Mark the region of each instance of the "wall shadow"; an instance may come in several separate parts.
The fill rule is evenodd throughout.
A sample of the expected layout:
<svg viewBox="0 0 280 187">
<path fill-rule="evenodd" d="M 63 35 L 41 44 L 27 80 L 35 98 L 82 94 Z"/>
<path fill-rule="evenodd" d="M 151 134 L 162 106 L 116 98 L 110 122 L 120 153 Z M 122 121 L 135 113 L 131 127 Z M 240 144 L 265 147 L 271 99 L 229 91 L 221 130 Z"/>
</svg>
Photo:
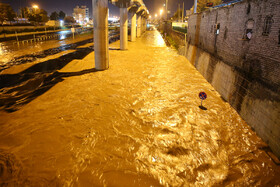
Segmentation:
<svg viewBox="0 0 280 187">
<path fill-rule="evenodd" d="M 55 59 L 53 59 L 38 63 L 17 74 L 1 74 L 0 77 L 0 89 L 7 87 L 15 86 L 22 83 L 23 82 L 28 80 L 34 78 L 34 74 L 39 73 L 50 73 L 61 69 L 67 65 L 70 62 L 75 59 L 82 59 L 86 56 L 91 52 L 94 50 L 91 48 L 77 48 L 76 51 L 67 54 L 59 57 Z"/>
<path fill-rule="evenodd" d="M 94 50 L 89 47 L 87 48 L 77 48 L 75 52 L 62 56 L 58 58 L 35 64 L 27 69 L 17 74 L 6 74 L 0 75 L 0 110 L 4 110 L 7 112 L 13 112 L 19 110 L 23 106 L 27 104 L 39 96 L 43 94 L 58 83 L 63 81 L 67 77 L 78 76 L 90 73 L 96 72 L 96 69 L 88 69 L 81 71 L 77 72 L 73 72 L 61 73 L 57 71 L 64 67 L 70 62 L 75 59 L 82 59 Z"/>
<path fill-rule="evenodd" d="M 14 65 L 21 64 L 23 64 L 35 61 L 36 60 L 39 58 L 44 58 L 48 56 L 57 54 L 63 51 L 71 50 L 72 49 L 76 49 L 78 46 L 85 45 L 85 44 L 93 42 L 93 41 L 92 37 L 91 39 L 87 39 L 77 42 L 69 44 L 68 44 L 54 48 L 47 49 L 42 51 L 31 54 L 24 55 L 17 57 L 12 60 L 7 64 L 2 66 L 0 66 L 0 72 Z"/>
<path fill-rule="evenodd" d="M 0 93 L 0 95 L 2 95 L 0 99 L 0 110 L 4 110 L 9 113 L 14 112 L 18 110 L 23 106 L 27 104 L 46 92 L 58 83 L 61 82 L 67 77 L 79 76 L 82 75 L 95 72 L 98 71 L 94 68 L 92 69 L 88 69 L 81 71 L 77 72 L 73 72 L 61 73 L 57 71 L 56 71 L 52 73 L 42 73 L 35 75 L 34 76 L 34 77 L 27 81 L 23 84 L 4 91 L 4 93 Z"/>
</svg>

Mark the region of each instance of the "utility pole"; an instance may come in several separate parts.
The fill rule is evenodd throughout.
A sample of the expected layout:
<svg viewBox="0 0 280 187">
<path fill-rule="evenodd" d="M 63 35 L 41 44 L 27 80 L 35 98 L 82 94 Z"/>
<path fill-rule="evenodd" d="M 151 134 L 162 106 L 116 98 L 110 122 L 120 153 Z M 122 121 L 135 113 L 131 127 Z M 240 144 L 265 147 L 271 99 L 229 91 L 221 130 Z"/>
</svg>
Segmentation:
<svg viewBox="0 0 280 187">
<path fill-rule="evenodd" d="M 182 22 L 184 22 L 184 1 L 183 3 L 182 16 Z"/>
<path fill-rule="evenodd" d="M 180 4 L 178 4 L 178 22 L 180 22 L 180 16 L 181 18 L 180 11 Z"/>
<path fill-rule="evenodd" d="M 165 3 L 166 7 L 166 20 L 168 20 L 168 0 L 166 0 L 166 5 Z"/>
<path fill-rule="evenodd" d="M 197 0 L 194 0 L 194 13 L 197 13 Z"/>
</svg>

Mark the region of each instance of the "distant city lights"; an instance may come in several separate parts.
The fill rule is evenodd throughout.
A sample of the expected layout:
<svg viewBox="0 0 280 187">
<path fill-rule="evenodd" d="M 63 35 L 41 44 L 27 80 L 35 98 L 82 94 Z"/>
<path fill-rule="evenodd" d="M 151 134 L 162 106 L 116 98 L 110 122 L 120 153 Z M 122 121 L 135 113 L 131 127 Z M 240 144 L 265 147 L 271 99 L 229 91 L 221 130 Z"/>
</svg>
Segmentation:
<svg viewBox="0 0 280 187">
<path fill-rule="evenodd" d="M 119 17 L 113 16 L 114 17 L 110 17 L 109 16 L 108 21 L 114 22 L 118 22 L 119 21 Z"/>
<path fill-rule="evenodd" d="M 60 25 L 61 27 L 64 26 L 64 21 L 62 20 L 60 20 Z"/>
</svg>

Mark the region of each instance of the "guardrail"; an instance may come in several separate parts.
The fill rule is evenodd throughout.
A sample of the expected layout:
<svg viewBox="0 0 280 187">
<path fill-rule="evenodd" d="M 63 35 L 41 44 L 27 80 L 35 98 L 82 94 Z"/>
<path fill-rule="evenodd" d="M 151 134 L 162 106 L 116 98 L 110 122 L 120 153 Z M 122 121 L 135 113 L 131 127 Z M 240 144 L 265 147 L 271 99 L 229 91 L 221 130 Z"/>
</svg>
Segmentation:
<svg viewBox="0 0 280 187">
<path fill-rule="evenodd" d="M 33 33 L 33 38 L 24 40 L 18 40 L 18 36 L 16 37 L 17 39 L 17 41 L 15 41 L 11 44 L 15 45 L 26 44 L 31 43 L 44 41 L 53 39 L 57 39 L 61 38 L 66 35 L 64 34 L 59 34 L 41 35 L 37 36 L 34 34 Z M 75 35 L 77 34 L 81 34 L 78 32 L 82 31 L 82 32 L 85 30 L 76 30 Z M 61 39 L 62 40 L 70 37 L 63 37 L 65 38 Z M 68 34 L 69 36 L 71 35 L 72 38 L 72 34 Z"/>
<path fill-rule="evenodd" d="M 25 32 L 19 33 L 15 32 L 14 34 L 2 34 L 1 33 L 0 38 L 6 38 L 15 37 L 24 36 L 40 34 L 44 34 L 57 32 L 70 30 L 72 29 L 61 29 L 57 30 L 51 30 L 36 32 Z"/>
<path fill-rule="evenodd" d="M 24 40 L 20 41 L 17 41 L 13 42 L 13 45 L 27 44 L 30 43 L 44 41 L 57 38 L 62 37 L 62 34 L 56 34 L 52 35 L 46 35 L 38 37 L 34 37 L 33 39 Z"/>
</svg>

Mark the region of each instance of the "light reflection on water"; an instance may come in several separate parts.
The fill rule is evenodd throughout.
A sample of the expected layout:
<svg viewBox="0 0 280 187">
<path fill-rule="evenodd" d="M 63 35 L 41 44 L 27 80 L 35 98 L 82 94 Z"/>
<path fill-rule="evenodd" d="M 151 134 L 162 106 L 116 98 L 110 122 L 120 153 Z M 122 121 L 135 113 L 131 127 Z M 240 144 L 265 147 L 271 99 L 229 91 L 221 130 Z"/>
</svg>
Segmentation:
<svg viewBox="0 0 280 187">
<path fill-rule="evenodd" d="M 66 35 L 64 34 L 60 36 L 59 40 L 64 40 L 66 37 Z"/>
<path fill-rule="evenodd" d="M 61 31 L 57 34 L 60 34 L 59 40 L 63 40 L 70 36 L 72 36 L 71 33 L 72 35 L 71 31 L 67 30 L 65 31 Z"/>
<path fill-rule="evenodd" d="M 5 53 L 4 48 L 4 47 L 0 42 L 0 55 L 4 54 Z"/>
<path fill-rule="evenodd" d="M 32 42 L 24 43 L 23 45 L 22 41 L 18 46 L 16 43 L 10 42 L 2 42 L 0 45 L 0 66 L 12 66 L 18 64 L 20 64 L 22 59 L 24 61 L 24 56 L 28 56 L 26 58 L 32 58 L 29 55 L 42 52 L 49 49 L 60 47 L 67 44 L 74 43 L 78 41 L 80 41 L 84 39 L 88 39 L 92 38 L 92 34 L 86 34 L 82 36 L 77 35 L 73 40 L 71 32 L 67 31 L 61 31 L 60 34 L 61 34 L 57 41 L 57 39 L 53 39 L 44 41 Z M 22 58 L 18 60 L 17 59 L 18 57 Z"/>
<path fill-rule="evenodd" d="M 9 61 L 8 55 L 6 55 L 8 52 L 7 46 L 6 46 L 1 43 L 0 44 L 0 57 L 1 57 L 0 61 L 0 65 L 8 63 Z"/>
</svg>

